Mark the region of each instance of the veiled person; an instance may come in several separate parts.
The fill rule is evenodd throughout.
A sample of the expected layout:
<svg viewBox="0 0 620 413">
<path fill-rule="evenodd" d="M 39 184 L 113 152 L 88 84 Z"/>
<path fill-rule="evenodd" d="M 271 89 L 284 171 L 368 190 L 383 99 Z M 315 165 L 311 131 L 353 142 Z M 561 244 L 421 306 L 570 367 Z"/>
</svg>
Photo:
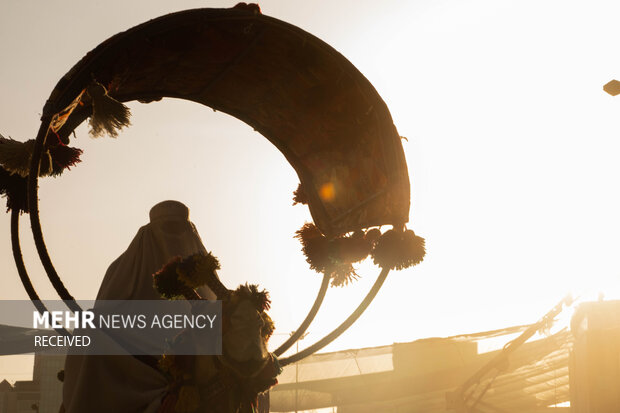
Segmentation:
<svg viewBox="0 0 620 413">
<path fill-rule="evenodd" d="M 131 356 L 96 356 L 68 355 L 65 365 L 65 375 L 63 393 L 63 403 L 66 413 L 156 413 L 166 392 L 168 384 L 163 375 L 142 358 Z M 199 252 L 207 252 L 195 227 L 189 219 L 189 209 L 183 204 L 176 201 L 164 201 L 154 206 L 150 211 L 150 222 L 139 229 L 126 251 L 119 256 L 108 268 L 97 295 L 97 300 L 157 300 L 162 298 L 153 287 L 153 274 L 176 256 L 184 257 Z M 202 287 L 196 291 L 204 298 L 215 299 L 215 295 L 206 287 Z"/>
</svg>

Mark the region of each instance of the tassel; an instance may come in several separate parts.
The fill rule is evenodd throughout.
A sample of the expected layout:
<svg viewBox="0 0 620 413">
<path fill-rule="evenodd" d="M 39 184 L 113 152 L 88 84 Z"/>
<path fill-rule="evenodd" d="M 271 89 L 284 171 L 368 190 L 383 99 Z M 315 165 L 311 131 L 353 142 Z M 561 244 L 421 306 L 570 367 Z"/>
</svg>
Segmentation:
<svg viewBox="0 0 620 413">
<path fill-rule="evenodd" d="M 122 128 L 130 125 L 129 116 L 130 118 L 130 109 L 122 103 L 109 96 L 108 92 L 102 84 L 95 82 L 87 87 L 87 93 L 90 97 L 92 101 L 92 115 L 89 122 L 91 127 L 90 135 L 95 138 L 101 136 L 105 133 L 114 138 L 118 136 L 118 131 Z"/>
<path fill-rule="evenodd" d="M 336 287 L 342 287 L 347 285 L 351 282 L 355 280 L 359 279 L 359 275 L 355 271 L 351 264 L 342 264 L 334 267 L 331 273 L 331 286 Z"/>
<path fill-rule="evenodd" d="M 270 309 L 271 303 L 268 292 L 265 290 L 259 291 L 257 285 L 251 284 L 246 284 L 244 285 L 240 285 L 232 294 L 231 299 L 231 303 L 233 306 L 244 300 L 248 300 L 252 302 L 255 308 L 261 313 Z"/>
<path fill-rule="evenodd" d="M 352 236 L 348 236 L 337 238 L 331 241 L 330 256 L 332 261 L 349 263 L 353 263 L 361 261 L 368 257 L 372 248 L 371 242 L 364 237 L 364 233 L 361 231 L 356 231 Z"/>
<path fill-rule="evenodd" d="M 307 195 L 303 189 L 301 182 L 293 193 L 293 205 L 302 204 L 307 205 L 308 203 Z"/>
<path fill-rule="evenodd" d="M 180 262 L 176 270 L 180 280 L 186 285 L 193 289 L 207 284 L 210 277 L 212 277 L 214 272 L 220 269 L 220 264 L 217 258 L 210 253 L 205 254 L 198 253 L 188 257 Z"/>
<path fill-rule="evenodd" d="M 378 240 L 380 238 L 381 234 L 380 230 L 378 228 L 374 228 L 369 230 L 364 234 L 364 238 L 374 246 Z"/>
<path fill-rule="evenodd" d="M 194 288 L 207 284 L 220 300 L 225 298 L 229 292 L 219 281 L 214 272 L 220 268 L 219 260 L 209 253 L 204 254 L 198 253 L 190 256 L 184 259 L 179 256 L 175 257 L 160 270 L 153 275 L 153 285 L 163 298 L 172 299 L 182 296 L 189 300 L 200 299 Z"/>
<path fill-rule="evenodd" d="M 81 162 L 80 156 L 81 156 L 84 150 L 63 145 L 58 145 L 49 148 L 49 153 L 51 157 L 51 163 L 52 167 L 51 176 L 59 176 L 64 170 L 76 165 L 77 163 Z"/>
<path fill-rule="evenodd" d="M 424 238 L 416 236 L 413 231 L 407 230 L 403 232 L 392 229 L 381 235 L 376 244 L 372 253 L 372 257 L 375 264 L 383 268 L 401 270 L 415 265 L 421 262 L 425 255 L 425 242 Z"/>
<path fill-rule="evenodd" d="M 153 286 L 159 293 L 163 297 L 167 299 L 172 299 L 181 295 L 186 287 L 184 283 L 180 281 L 177 272 L 177 267 L 182 258 L 178 256 L 175 257 L 159 271 L 153 275 Z"/>
<path fill-rule="evenodd" d="M 310 268 L 318 272 L 330 275 L 332 281 L 331 286 L 343 286 L 354 280 L 359 278 L 351 264 L 357 262 L 364 260 L 370 254 L 373 245 L 371 241 L 367 239 L 362 231 L 356 231 L 352 236 L 343 236 L 330 240 L 326 238 L 314 224 L 306 223 L 301 229 L 297 231 L 295 237 L 301 241 L 302 245 L 302 250 L 306 257 L 306 261 L 310 264 Z"/>
<path fill-rule="evenodd" d="M 28 213 L 29 211 L 27 199 L 27 178 L 26 178 L 14 173 L 12 174 L 0 166 L 0 195 L 5 196 L 7 199 L 6 203 L 7 207 L 7 212 L 11 210 L 17 210 L 21 212 Z"/>
<path fill-rule="evenodd" d="M 311 269 L 320 273 L 324 272 L 329 265 L 328 243 L 327 239 L 313 223 L 306 223 L 303 227 L 296 232 L 295 238 L 299 239 L 302 244 L 302 250 Z"/>
<path fill-rule="evenodd" d="M 20 142 L 0 135 L 0 163 L 5 170 L 11 173 L 15 173 L 23 177 L 27 177 L 29 173 L 30 161 L 33 151 L 35 140 L 29 140 L 25 142 Z"/>
<path fill-rule="evenodd" d="M 29 140 L 25 142 L 20 142 L 10 138 L 6 138 L 0 135 L 0 163 L 7 172 L 18 174 L 23 177 L 29 176 L 30 164 L 35 142 L 34 140 Z M 39 165 L 39 176 L 46 176 L 52 173 L 51 157 L 49 151 L 43 151 Z"/>
</svg>

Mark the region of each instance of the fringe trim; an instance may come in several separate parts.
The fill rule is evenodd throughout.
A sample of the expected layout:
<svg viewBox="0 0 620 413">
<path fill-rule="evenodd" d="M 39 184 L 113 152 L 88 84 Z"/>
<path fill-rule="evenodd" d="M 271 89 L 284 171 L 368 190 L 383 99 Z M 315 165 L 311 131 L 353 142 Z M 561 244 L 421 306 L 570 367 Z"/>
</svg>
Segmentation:
<svg viewBox="0 0 620 413">
<path fill-rule="evenodd" d="M 106 134 L 116 139 L 119 130 L 130 125 L 130 111 L 127 106 L 111 97 L 106 89 L 101 83 L 94 82 L 87 88 L 86 92 L 92 101 L 92 114 L 89 123 L 91 127 L 90 135 L 95 138 L 102 136 Z"/>
<path fill-rule="evenodd" d="M 59 145 L 48 148 L 51 159 L 51 175 L 55 177 L 60 175 L 64 170 L 76 165 L 77 163 L 81 162 L 80 156 L 83 154 L 83 150 L 59 144 Z"/>
</svg>

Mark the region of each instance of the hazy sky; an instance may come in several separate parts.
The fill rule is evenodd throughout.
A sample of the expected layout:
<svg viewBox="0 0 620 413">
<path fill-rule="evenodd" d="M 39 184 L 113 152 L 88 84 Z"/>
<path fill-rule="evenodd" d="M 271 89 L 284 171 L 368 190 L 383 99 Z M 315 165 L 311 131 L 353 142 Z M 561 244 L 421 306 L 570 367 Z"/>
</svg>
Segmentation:
<svg viewBox="0 0 620 413">
<path fill-rule="evenodd" d="M 261 1 L 263 13 L 297 25 L 331 44 L 361 70 L 386 101 L 403 141 L 412 183 L 411 228 L 427 239 L 427 259 L 416 268 L 392 273 L 368 312 L 328 350 L 378 345 L 534 322 L 568 292 L 593 297 L 601 290 L 609 298 L 619 298 L 620 200 L 617 187 L 620 176 L 620 100 L 603 93 L 602 84 L 620 76 L 618 1 L 429 1 L 280 1 Z M 131 102 L 133 126 L 114 138 L 91 139 L 83 125 L 71 145 L 84 149 L 83 162 L 59 178 L 40 181 L 41 222 L 51 257 L 70 291 L 79 299 L 94 299 L 107 266 L 126 248 L 140 226 L 148 222 L 148 208 L 166 198 L 185 202 L 207 248 L 221 259 L 221 277 L 230 288 L 246 281 L 257 283 L 271 291 L 276 332 L 274 346 L 296 328 L 312 304 L 322 276 L 309 270 L 293 233 L 310 217 L 304 206 L 291 206 L 292 192 L 299 183 L 294 171 L 274 146 L 240 121 L 194 103 L 170 100 L 146 105 Z M 0 4 L 0 133 L 21 141 L 35 137 L 41 109 L 55 84 L 83 55 L 110 36 L 164 13 L 196 7 L 231 7 L 235 1 L 29 1 L 3 0 Z M 360 268 L 361 280 L 343 289 L 331 289 L 303 347 L 328 332 L 350 313 L 371 286 L 379 270 L 367 263 Z M 11 258 L 8 214 L 0 218 L 0 299 L 26 299 Z M 29 221 L 22 218 L 24 255 L 39 294 L 47 299 L 56 297 L 44 274 L 31 241 Z M 16 366 L 0 358 L 0 377 L 28 377 L 31 366 Z"/>
</svg>

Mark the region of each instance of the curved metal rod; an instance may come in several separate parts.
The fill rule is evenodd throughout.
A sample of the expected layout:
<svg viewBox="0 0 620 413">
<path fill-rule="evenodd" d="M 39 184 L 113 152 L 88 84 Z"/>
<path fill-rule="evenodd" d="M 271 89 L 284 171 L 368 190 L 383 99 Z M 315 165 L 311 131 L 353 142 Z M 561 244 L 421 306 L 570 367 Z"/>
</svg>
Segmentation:
<svg viewBox="0 0 620 413">
<path fill-rule="evenodd" d="M 306 317 L 300 325 L 286 341 L 277 348 L 274 352 L 275 356 L 279 356 L 285 352 L 294 344 L 295 344 L 306 331 L 314 319 L 323 302 L 329 283 L 330 277 L 328 274 L 324 274 L 323 280 L 314 303 Z"/>
<path fill-rule="evenodd" d="M 383 268 L 373 286 L 364 299 L 349 317 L 339 326 L 330 333 L 312 345 L 301 351 L 289 357 L 280 360 L 280 365 L 285 366 L 289 364 L 297 362 L 321 349 L 330 343 L 350 327 L 363 313 L 373 300 L 383 284 L 390 270 L 385 268 Z"/>
<path fill-rule="evenodd" d="M 44 144 L 47 137 L 49 119 L 43 119 L 34 145 L 33 153 L 31 157 L 29 174 L 28 179 L 28 204 L 32 233 L 39 256 L 50 281 L 61 298 L 70 309 L 75 312 L 82 310 L 73 297 L 66 288 L 57 273 L 52 263 L 43 238 L 39 216 L 38 205 L 38 185 L 39 165 Z"/>
<path fill-rule="evenodd" d="M 11 211 L 11 238 L 13 255 L 20 279 L 30 299 L 38 312 L 42 314 L 48 310 L 38 295 L 30 279 L 24 263 L 19 238 L 19 210 L 16 208 Z M 54 330 L 63 335 L 71 335 L 65 328 L 59 328 Z"/>
<path fill-rule="evenodd" d="M 40 313 L 46 311 L 45 307 L 42 303 L 30 279 L 24 264 L 19 238 L 19 210 L 16 208 L 11 211 L 11 238 L 13 255 L 20 279 L 30 299 Z"/>
</svg>

